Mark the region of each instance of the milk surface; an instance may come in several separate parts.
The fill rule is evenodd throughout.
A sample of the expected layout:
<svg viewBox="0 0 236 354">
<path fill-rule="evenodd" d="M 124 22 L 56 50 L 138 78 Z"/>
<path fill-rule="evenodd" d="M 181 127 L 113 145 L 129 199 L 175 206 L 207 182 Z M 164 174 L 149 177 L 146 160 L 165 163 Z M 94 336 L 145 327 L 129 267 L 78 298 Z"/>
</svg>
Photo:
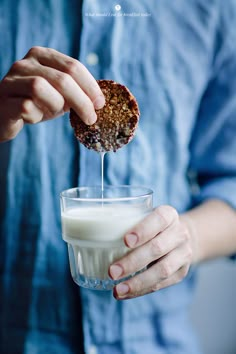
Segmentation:
<svg viewBox="0 0 236 354">
<path fill-rule="evenodd" d="M 126 232 L 145 217 L 145 213 L 140 207 L 135 205 L 101 205 L 90 207 L 82 207 L 66 210 L 68 211 L 62 213 L 62 225 L 63 237 L 66 241 L 67 238 L 72 238 L 80 240 L 94 241 L 95 243 L 103 241 L 116 241 L 121 240 Z"/>
</svg>

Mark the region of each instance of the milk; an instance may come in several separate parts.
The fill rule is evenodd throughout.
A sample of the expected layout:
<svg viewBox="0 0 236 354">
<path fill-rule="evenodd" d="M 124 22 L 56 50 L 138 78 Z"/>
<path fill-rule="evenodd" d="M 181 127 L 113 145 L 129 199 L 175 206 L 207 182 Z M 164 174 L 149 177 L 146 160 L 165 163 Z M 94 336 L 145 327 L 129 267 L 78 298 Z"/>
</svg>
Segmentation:
<svg viewBox="0 0 236 354">
<path fill-rule="evenodd" d="M 66 239 L 67 237 L 82 240 L 95 241 L 94 243 L 102 241 L 116 241 L 122 239 L 124 235 L 129 229 L 143 218 L 143 211 L 138 206 L 132 205 L 121 205 L 99 205 L 96 207 L 85 207 L 70 209 L 65 212 L 62 212 L 62 227 L 63 235 Z"/>
<path fill-rule="evenodd" d="M 101 279 L 107 279 L 109 265 L 124 255 L 129 250 L 124 244 L 123 237 L 130 229 L 145 217 L 145 212 L 140 206 L 133 204 L 121 204 L 103 205 L 100 204 L 96 206 L 87 207 L 78 207 L 66 210 L 66 212 L 62 212 L 62 226 L 63 238 L 69 245 L 70 262 L 72 261 L 76 262 L 79 269 L 79 273 L 85 277 L 89 277 Z M 71 264 L 72 277 L 76 278 L 75 267 Z"/>
</svg>

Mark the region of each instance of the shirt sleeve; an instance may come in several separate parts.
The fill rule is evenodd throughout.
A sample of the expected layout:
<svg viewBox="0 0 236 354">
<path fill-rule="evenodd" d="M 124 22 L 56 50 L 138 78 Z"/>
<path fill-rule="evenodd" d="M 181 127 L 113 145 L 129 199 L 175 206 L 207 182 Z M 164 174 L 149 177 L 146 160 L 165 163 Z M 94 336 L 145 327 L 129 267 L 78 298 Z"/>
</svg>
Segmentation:
<svg viewBox="0 0 236 354">
<path fill-rule="evenodd" d="M 214 56 L 211 74 L 208 85 L 202 98 L 199 108 L 196 123 L 193 132 L 190 146 L 191 162 L 190 167 L 197 173 L 199 185 L 199 192 L 196 196 L 196 204 L 208 199 L 215 198 L 225 201 L 236 209 L 236 37 L 236 31 L 226 32 L 225 26 L 221 26 L 226 33 L 219 33 L 216 42 L 216 51 Z M 227 22 L 231 24 L 232 28 L 236 28 L 236 22 L 235 18 Z"/>
</svg>

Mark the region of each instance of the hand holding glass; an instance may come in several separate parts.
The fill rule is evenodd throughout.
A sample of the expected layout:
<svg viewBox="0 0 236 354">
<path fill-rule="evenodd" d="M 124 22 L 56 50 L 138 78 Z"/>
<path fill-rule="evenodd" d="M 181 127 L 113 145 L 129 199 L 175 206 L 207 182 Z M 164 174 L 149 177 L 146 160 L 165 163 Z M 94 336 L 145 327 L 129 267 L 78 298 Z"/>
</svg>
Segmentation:
<svg viewBox="0 0 236 354">
<path fill-rule="evenodd" d="M 123 280 L 115 281 L 108 277 L 108 268 L 112 263 L 126 254 L 129 250 L 125 245 L 123 239 L 124 235 L 136 224 L 142 220 L 152 209 L 152 192 L 149 188 L 130 186 L 106 186 L 102 192 L 101 187 L 82 187 L 70 189 L 61 193 L 61 206 L 62 228 L 63 239 L 68 243 L 69 258 L 72 277 L 77 284 L 87 288 L 105 290 L 110 290 L 115 285 Z"/>
</svg>

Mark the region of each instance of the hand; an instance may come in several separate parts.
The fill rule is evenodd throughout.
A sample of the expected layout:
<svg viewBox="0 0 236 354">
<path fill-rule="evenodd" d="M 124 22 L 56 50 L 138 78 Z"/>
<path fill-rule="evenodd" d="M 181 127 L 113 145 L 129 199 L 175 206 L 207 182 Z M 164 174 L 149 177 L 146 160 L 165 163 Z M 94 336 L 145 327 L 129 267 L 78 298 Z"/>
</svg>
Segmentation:
<svg viewBox="0 0 236 354">
<path fill-rule="evenodd" d="M 124 238 L 125 244 L 133 250 L 109 267 L 109 273 L 110 277 L 115 280 L 125 277 L 146 267 L 147 269 L 128 280 L 117 285 L 114 289 L 114 296 L 118 299 L 128 299 L 150 293 L 177 283 L 183 279 L 187 274 L 192 260 L 192 243 L 189 230 L 186 225 L 182 222 L 176 210 L 169 206 L 161 206 L 156 209 L 140 223 L 131 230 Z"/>
<path fill-rule="evenodd" d="M 93 124 L 96 120 L 96 115 L 95 110 L 103 107 L 105 103 L 103 94 L 96 81 L 86 68 L 77 60 L 67 56 L 52 49 L 40 47 L 33 47 L 26 55 L 23 59 L 14 63 L 7 74 L 0 83 L 0 142 L 14 138 L 26 123 L 32 124 L 56 117 L 73 108 L 76 112 L 86 124 Z"/>
</svg>

